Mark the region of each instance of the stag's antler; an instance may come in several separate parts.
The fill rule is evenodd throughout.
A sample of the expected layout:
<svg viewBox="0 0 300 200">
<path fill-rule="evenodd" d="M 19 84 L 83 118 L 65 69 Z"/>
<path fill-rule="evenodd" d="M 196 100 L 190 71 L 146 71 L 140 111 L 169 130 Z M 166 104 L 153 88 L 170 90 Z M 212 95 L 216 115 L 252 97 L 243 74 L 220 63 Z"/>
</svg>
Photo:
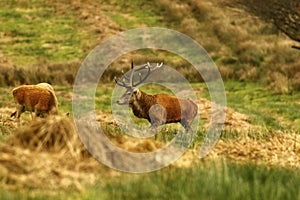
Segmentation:
<svg viewBox="0 0 300 200">
<path fill-rule="evenodd" d="M 133 61 L 131 63 L 131 67 L 132 71 L 131 72 L 130 77 L 128 77 L 124 74 L 121 81 L 116 80 L 116 76 L 115 79 L 115 81 L 119 86 L 127 88 L 132 88 L 137 86 L 144 82 L 149 76 L 151 73 L 152 72 L 159 68 L 163 66 L 163 63 L 156 63 L 158 64 L 154 67 L 151 67 L 150 63 L 148 61 L 147 64 L 141 66 L 137 68 L 134 68 Z M 141 78 L 141 73 L 139 73 L 140 78 L 139 83 L 138 81 L 135 85 L 133 82 L 134 73 L 137 72 L 144 70 L 145 69 L 147 69 L 148 70 L 146 76 L 143 78 Z M 129 85 L 125 83 L 126 80 L 129 81 Z"/>
<path fill-rule="evenodd" d="M 139 73 L 140 79 L 140 81 L 132 86 L 135 87 L 144 82 L 148 77 L 151 73 L 152 72 L 158 69 L 163 66 L 163 63 L 157 63 L 156 66 L 151 68 L 151 66 L 149 62 L 146 62 L 148 63 L 135 69 L 134 71 L 138 71 L 137 72 L 142 70 L 144 69 L 148 69 L 146 76 L 143 78 L 141 78 L 141 73 Z"/>
<path fill-rule="evenodd" d="M 115 76 L 114 79 L 117 85 L 122 86 L 120 87 L 131 88 L 130 86 L 125 83 L 125 79 L 129 80 L 130 79 L 126 79 L 128 78 L 123 75 L 123 79 L 121 80 L 117 80 L 117 79 Z"/>
</svg>

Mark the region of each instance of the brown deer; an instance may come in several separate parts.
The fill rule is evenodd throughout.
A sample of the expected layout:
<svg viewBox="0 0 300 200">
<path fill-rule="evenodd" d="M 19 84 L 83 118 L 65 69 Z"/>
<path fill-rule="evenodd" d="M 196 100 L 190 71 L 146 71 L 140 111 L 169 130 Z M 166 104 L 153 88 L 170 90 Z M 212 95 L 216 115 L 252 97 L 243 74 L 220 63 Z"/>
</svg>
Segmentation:
<svg viewBox="0 0 300 200">
<path fill-rule="evenodd" d="M 173 123 L 180 122 L 183 127 L 188 131 L 191 129 L 191 125 L 195 118 L 197 114 L 198 107 L 194 102 L 189 99 L 179 98 L 165 94 L 157 94 L 153 95 L 147 94 L 136 87 L 147 79 L 151 72 L 162 67 L 163 63 L 157 64 L 154 68 L 148 63 L 140 67 L 136 68 L 133 67 L 133 61 L 131 65 L 132 70 L 130 76 L 130 77 L 123 75 L 122 81 L 114 79 L 118 85 L 126 88 L 125 93 L 117 100 L 117 104 L 122 105 L 129 104 L 135 116 L 139 118 L 143 118 L 148 120 L 151 124 L 150 128 L 156 128 L 160 125 L 168 123 Z M 133 82 L 133 77 L 135 72 L 141 71 L 142 70 L 147 70 L 147 74 L 144 78 L 140 78 L 139 82 L 135 84 Z M 125 83 L 125 80 L 129 81 L 129 85 Z"/>
<path fill-rule="evenodd" d="M 17 119 L 19 119 L 22 113 L 28 110 L 31 114 L 32 119 L 33 117 L 32 112 L 35 112 L 36 116 L 42 116 L 45 114 L 58 114 L 58 104 L 56 96 L 53 89 L 51 85 L 47 85 L 44 83 L 36 85 L 23 85 L 13 89 L 12 92 L 16 106 L 16 111 L 10 115 L 12 116 L 10 117 L 16 116 Z"/>
</svg>

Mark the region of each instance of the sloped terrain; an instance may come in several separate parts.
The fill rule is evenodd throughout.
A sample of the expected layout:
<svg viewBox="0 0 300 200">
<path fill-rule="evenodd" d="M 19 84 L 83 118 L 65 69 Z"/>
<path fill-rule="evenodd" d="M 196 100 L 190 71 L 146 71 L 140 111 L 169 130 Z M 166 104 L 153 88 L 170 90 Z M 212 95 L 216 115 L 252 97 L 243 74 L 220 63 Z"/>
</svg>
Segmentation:
<svg viewBox="0 0 300 200">
<path fill-rule="evenodd" d="M 169 0 L 141 1 L 102 0 L 46 1 L 33 1 L 29 2 L 21 0 L 2 5 L 0 9 L 0 80 L 1 89 L 0 104 L 0 180 L 1 188 L 10 191 L 28 190 L 38 193 L 57 195 L 61 191 L 75 191 L 86 192 L 87 188 L 97 185 L 106 185 L 114 177 L 121 177 L 119 181 L 127 184 L 124 174 L 114 171 L 95 160 L 86 149 L 79 138 L 72 119 L 62 116 L 64 112 L 71 112 L 72 95 L 71 90 L 77 71 L 86 55 L 98 44 L 113 35 L 127 29 L 150 26 L 167 27 L 180 31 L 190 36 L 201 44 L 218 65 L 221 75 L 225 81 L 258 82 L 274 95 L 277 102 L 267 99 L 263 110 L 260 103 L 258 107 L 247 110 L 255 111 L 255 115 L 263 115 L 258 121 L 253 120 L 253 113 L 241 112 L 246 106 L 237 105 L 237 110 L 227 106 L 224 127 L 219 140 L 212 152 L 202 160 L 198 159 L 198 152 L 203 138 L 197 139 L 183 156 L 163 172 L 168 175 L 160 177 L 167 179 L 174 174 L 168 174 L 169 168 L 194 169 L 197 164 L 203 165 L 207 162 L 216 162 L 216 171 L 204 170 L 210 173 L 220 172 L 219 163 L 237 162 L 243 170 L 249 165 L 262 166 L 273 168 L 291 169 L 298 174 L 300 166 L 300 141 L 297 116 L 299 84 L 299 51 L 290 48 L 295 43 L 270 24 L 261 21 L 238 7 L 228 7 L 216 0 L 202 2 L 195 0 L 173 1 Z M 31 84 L 38 82 L 49 82 L 54 84 L 60 102 L 61 116 L 32 120 L 26 115 L 18 122 L 8 116 L 15 110 L 10 91 L 14 85 Z M 134 52 L 118 59 L 106 73 L 103 82 L 104 90 L 112 90 L 112 77 L 121 75 L 123 70 L 128 69 L 132 58 L 138 63 L 162 60 L 177 69 L 192 82 L 199 82 L 202 77 L 195 76 L 188 63 L 178 56 L 161 51 L 148 51 Z M 96 106 L 97 121 L 107 129 L 106 135 L 114 144 L 127 151 L 138 153 L 152 152 L 164 147 L 168 141 L 150 139 L 140 140 L 118 133 L 118 128 L 107 108 L 107 103 Z M 197 101 L 201 122 L 201 138 L 209 125 L 211 114 L 211 102 L 201 96 Z M 236 101 L 243 102 L 243 98 L 255 103 L 257 96 L 248 96 L 243 94 Z M 95 99 L 110 99 L 109 93 L 102 94 Z M 117 158 L 116 162 L 127 164 L 126 158 Z M 264 121 L 268 126 L 258 125 L 259 120 Z M 268 116 L 269 109 L 274 109 L 273 116 Z M 173 135 L 172 131 L 163 129 L 167 135 Z M 238 90 L 232 86 L 226 90 Z M 163 182 L 158 188 L 168 185 Z M 265 95 L 262 90 L 259 97 Z M 277 104 L 278 100 L 286 103 Z M 295 105 L 294 111 L 290 105 Z"/>
</svg>

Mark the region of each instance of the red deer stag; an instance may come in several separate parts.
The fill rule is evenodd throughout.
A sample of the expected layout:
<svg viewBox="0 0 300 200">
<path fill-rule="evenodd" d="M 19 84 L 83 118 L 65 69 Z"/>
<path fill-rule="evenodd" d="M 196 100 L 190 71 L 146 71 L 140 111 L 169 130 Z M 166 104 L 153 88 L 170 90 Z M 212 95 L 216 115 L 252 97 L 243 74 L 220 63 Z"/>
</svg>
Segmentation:
<svg viewBox="0 0 300 200">
<path fill-rule="evenodd" d="M 149 63 L 137 68 L 133 68 L 133 61 L 131 65 L 132 70 L 130 76 L 130 77 L 123 75 L 122 81 L 114 79 L 118 85 L 126 88 L 125 93 L 117 100 L 117 104 L 121 105 L 128 104 L 131 108 L 135 116 L 139 118 L 143 118 L 148 120 L 151 124 L 150 128 L 156 128 L 160 125 L 167 123 L 173 123 L 180 122 L 183 127 L 188 131 L 191 129 L 191 125 L 195 118 L 197 114 L 198 107 L 194 102 L 189 99 L 179 98 L 165 94 L 157 94 L 153 95 L 147 94 L 136 87 L 147 79 L 151 72 L 162 67 L 163 63 L 159 64 L 152 68 Z M 139 82 L 135 84 L 133 82 L 133 77 L 135 72 L 141 71 L 142 70 L 147 70 L 147 73 L 144 78 L 140 78 Z M 129 85 L 125 83 L 125 80 L 129 81 Z"/>
</svg>

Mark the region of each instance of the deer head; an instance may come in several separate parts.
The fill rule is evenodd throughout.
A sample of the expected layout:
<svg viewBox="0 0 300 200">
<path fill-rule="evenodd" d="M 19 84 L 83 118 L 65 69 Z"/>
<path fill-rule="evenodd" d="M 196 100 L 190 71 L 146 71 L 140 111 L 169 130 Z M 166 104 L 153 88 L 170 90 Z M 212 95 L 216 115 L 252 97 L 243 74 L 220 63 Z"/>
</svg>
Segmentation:
<svg viewBox="0 0 300 200">
<path fill-rule="evenodd" d="M 163 63 L 157 64 L 156 66 L 152 67 L 148 61 L 148 63 L 136 68 L 134 68 L 133 61 L 131 63 L 131 70 L 130 77 L 129 77 L 124 74 L 121 79 L 122 80 L 116 80 L 116 77 L 115 80 L 116 84 L 122 87 L 126 88 L 126 90 L 124 94 L 117 100 L 117 103 L 120 105 L 129 104 L 127 103 L 131 104 L 133 99 L 139 95 L 139 89 L 136 87 L 145 81 L 153 71 L 163 66 Z M 140 78 L 140 80 L 136 83 L 134 83 L 134 80 L 133 80 L 135 72 L 140 72 L 138 74 Z M 146 75 L 142 78 L 141 72 L 139 71 L 146 70 L 148 70 L 147 71 Z"/>
</svg>

